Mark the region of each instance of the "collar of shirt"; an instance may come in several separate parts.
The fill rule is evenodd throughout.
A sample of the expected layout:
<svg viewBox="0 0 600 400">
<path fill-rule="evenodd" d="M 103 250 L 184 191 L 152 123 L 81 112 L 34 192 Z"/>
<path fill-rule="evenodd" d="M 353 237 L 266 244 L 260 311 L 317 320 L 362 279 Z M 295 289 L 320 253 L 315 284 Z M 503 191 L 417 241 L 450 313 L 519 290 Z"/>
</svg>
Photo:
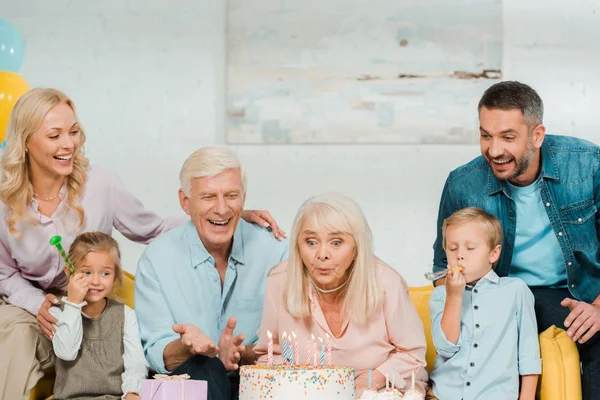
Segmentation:
<svg viewBox="0 0 600 400">
<path fill-rule="evenodd" d="M 475 288 L 478 288 L 489 283 L 494 284 L 498 284 L 499 282 L 499 278 L 495 271 L 492 269 L 474 285 L 466 285 L 467 290 L 471 290 Z"/>
<path fill-rule="evenodd" d="M 214 263 L 214 259 L 207 250 L 199 236 L 195 226 L 192 221 L 187 221 L 186 236 L 190 247 L 191 261 L 192 268 L 196 268 L 203 263 L 209 261 Z M 242 234 L 240 229 L 236 229 L 233 238 L 233 243 L 230 258 L 234 260 L 237 264 L 245 265 Z"/>
</svg>

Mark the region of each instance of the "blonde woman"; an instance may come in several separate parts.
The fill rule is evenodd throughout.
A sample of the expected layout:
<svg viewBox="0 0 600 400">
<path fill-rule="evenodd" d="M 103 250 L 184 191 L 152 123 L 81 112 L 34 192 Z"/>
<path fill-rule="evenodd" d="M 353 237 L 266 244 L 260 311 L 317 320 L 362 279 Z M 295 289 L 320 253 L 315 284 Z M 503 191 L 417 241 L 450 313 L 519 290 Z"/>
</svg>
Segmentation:
<svg viewBox="0 0 600 400">
<path fill-rule="evenodd" d="M 120 179 L 113 174 L 99 167 L 90 167 L 83 150 L 86 136 L 77 117 L 74 102 L 59 90 L 37 88 L 23 95 L 14 106 L 7 130 L 7 145 L 2 160 L 2 170 L 0 180 L 0 247 L 0 355 L 0 400 L 25 399 L 43 374 L 42 370 L 54 363 L 49 339 L 54 336 L 56 319 L 47 312 L 52 302 L 57 303 L 56 297 L 45 293 L 58 291 L 66 286 L 63 263 L 57 251 L 48 244 L 53 235 L 62 235 L 64 248 L 68 248 L 78 233 L 97 231 L 110 234 L 114 228 L 133 241 L 147 243 L 162 233 L 180 224 L 186 218 L 164 219 L 145 209 L 140 201 L 128 192 Z M 255 213 L 253 220 L 258 220 L 265 213 Z"/>
<path fill-rule="evenodd" d="M 335 194 L 326 194 L 310 198 L 302 204 L 295 219 L 291 236 L 289 258 L 271 271 L 267 281 L 259 340 L 254 352 L 260 355 L 259 363 L 265 363 L 268 342 L 267 329 L 272 333 L 275 346 L 275 363 L 282 363 L 281 344 L 284 331 L 289 335 L 293 331 L 301 345 L 299 362 L 305 364 L 314 362 L 307 359 L 306 345 L 313 334 L 315 338 L 330 338 L 332 347 L 332 361 L 334 365 L 356 368 L 357 399 L 368 386 L 368 371 L 372 369 L 372 389 L 384 388 L 387 375 L 391 381 L 393 372 L 397 389 L 404 389 L 409 384 L 412 371 L 417 369 L 417 388 L 424 394 L 427 387 L 427 373 L 425 369 L 426 341 L 422 324 L 409 298 L 406 284 L 400 275 L 374 255 L 370 228 L 359 206 L 349 198 Z"/>
</svg>

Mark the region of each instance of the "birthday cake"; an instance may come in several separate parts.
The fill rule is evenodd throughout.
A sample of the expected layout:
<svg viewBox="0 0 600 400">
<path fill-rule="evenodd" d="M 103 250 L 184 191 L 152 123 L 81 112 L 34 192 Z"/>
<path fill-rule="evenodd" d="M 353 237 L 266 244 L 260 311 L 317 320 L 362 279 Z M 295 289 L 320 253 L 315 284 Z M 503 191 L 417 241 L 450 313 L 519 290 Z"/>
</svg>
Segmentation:
<svg viewBox="0 0 600 400">
<path fill-rule="evenodd" d="M 240 370 L 240 383 L 239 400 L 246 400 L 279 399 L 292 400 L 308 399 L 313 400 L 354 400 L 355 387 L 354 382 L 355 370 L 347 367 L 300 365 L 253 365 L 251 366 L 242 366 Z"/>
</svg>

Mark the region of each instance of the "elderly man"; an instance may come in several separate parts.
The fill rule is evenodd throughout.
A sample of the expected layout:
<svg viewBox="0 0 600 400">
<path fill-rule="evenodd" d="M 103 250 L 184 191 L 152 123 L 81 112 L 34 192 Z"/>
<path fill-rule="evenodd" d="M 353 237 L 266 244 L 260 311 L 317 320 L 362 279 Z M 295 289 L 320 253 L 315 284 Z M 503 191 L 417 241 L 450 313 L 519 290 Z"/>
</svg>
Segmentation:
<svg viewBox="0 0 600 400">
<path fill-rule="evenodd" d="M 222 147 L 207 147 L 193 153 L 185 162 L 180 173 L 181 188 L 179 194 L 181 207 L 191 217 L 191 221 L 161 236 L 147 247 L 139 261 L 135 285 L 135 303 L 145 355 L 151 368 L 158 373 L 179 374 L 187 373 L 194 379 L 208 380 L 209 400 L 223 400 L 237 397 L 236 371 L 240 365 L 254 363 L 256 357 L 253 351 L 261 319 L 264 292 L 267 274 L 269 269 L 288 257 L 287 241 L 278 242 L 267 230 L 248 223 L 240 219 L 246 195 L 246 173 L 238 158 L 232 151 Z"/>
<path fill-rule="evenodd" d="M 480 207 L 497 216 L 503 227 L 505 239 L 502 254 L 496 268 L 497 275 L 523 278 L 534 294 L 538 328 L 541 332 L 552 325 L 563 327 L 578 346 L 583 367 L 583 399 L 588 400 L 600 400 L 600 304 L 600 211 L 600 146 L 574 137 L 547 135 L 543 122 L 543 104 L 541 98 L 530 86 L 517 82 L 501 82 L 487 89 L 479 103 L 480 141 L 482 155 L 451 172 L 444 187 L 439 210 L 437 239 L 434 245 L 434 272 L 446 268 L 447 262 L 443 248 L 442 226 L 444 219 L 459 209 L 471 206 Z M 478 374 L 480 370 L 475 369 L 469 374 Z M 465 399 L 470 389 L 465 386 Z"/>
</svg>

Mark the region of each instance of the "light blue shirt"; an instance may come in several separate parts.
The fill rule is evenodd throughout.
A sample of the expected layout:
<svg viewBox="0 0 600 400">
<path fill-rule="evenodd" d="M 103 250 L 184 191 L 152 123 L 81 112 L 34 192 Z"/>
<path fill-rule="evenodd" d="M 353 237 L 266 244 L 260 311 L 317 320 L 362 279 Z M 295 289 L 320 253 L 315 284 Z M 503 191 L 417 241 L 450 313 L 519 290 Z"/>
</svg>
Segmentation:
<svg viewBox="0 0 600 400">
<path fill-rule="evenodd" d="M 448 341 L 441 327 L 441 323 L 446 296 L 446 287 L 442 285 L 435 288 L 430 299 L 430 308 L 432 323 L 432 338 L 438 354 L 431 377 L 434 394 L 441 400 L 517 400 L 519 393 L 519 375 L 541 374 L 541 362 L 533 295 L 525 283 L 517 278 L 499 278 L 493 270 L 472 287 L 468 286 L 463 292 L 459 341 L 455 344 Z"/>
<path fill-rule="evenodd" d="M 223 287 L 213 259 L 204 246 L 193 223 L 189 221 L 155 239 L 144 251 L 139 261 L 135 282 L 135 305 L 144 352 L 151 369 L 160 373 L 166 373 L 163 356 L 164 349 L 171 342 L 181 337 L 171 329 L 174 323 L 191 323 L 198 327 L 216 343 L 230 316 L 235 316 L 237 320 L 235 334 L 243 333 L 245 337 L 244 344 L 256 343 L 262 314 L 263 299 L 267 275 L 270 269 L 288 257 L 288 241 L 278 242 L 268 230 L 240 220 L 236 229 Z"/>
<path fill-rule="evenodd" d="M 541 194 L 539 186 L 540 178 L 533 183 L 525 187 L 518 187 L 508 183 L 510 194 L 514 201 L 516 209 L 516 231 L 513 256 L 509 276 L 521 278 L 531 287 L 541 286 L 548 287 L 563 288 L 567 286 L 567 276 L 565 264 L 559 242 L 552 228 Z"/>
</svg>

